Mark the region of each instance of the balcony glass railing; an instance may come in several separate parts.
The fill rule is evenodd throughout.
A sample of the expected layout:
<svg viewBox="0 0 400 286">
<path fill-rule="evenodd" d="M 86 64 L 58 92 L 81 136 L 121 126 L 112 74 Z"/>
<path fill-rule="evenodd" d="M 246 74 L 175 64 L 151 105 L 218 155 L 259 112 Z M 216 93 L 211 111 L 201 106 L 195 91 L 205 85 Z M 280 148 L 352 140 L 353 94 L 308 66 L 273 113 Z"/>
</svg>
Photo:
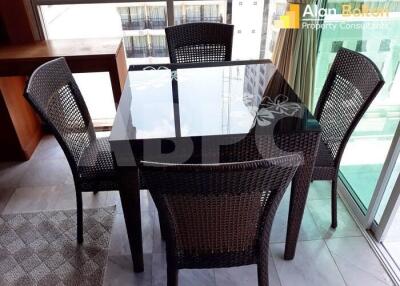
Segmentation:
<svg viewBox="0 0 400 286">
<path fill-rule="evenodd" d="M 166 19 L 164 18 L 150 18 L 148 21 L 148 29 L 163 29 L 167 26 Z"/>
<path fill-rule="evenodd" d="M 163 29 L 167 26 L 166 19 L 164 18 L 143 18 L 141 19 L 129 20 L 121 19 L 122 26 L 123 30 L 135 30 L 154 29 Z"/>
<path fill-rule="evenodd" d="M 134 21 L 128 20 L 122 20 L 121 19 L 122 25 L 123 30 L 141 30 L 146 29 L 146 20 L 144 19 L 138 19 Z"/>
<path fill-rule="evenodd" d="M 153 47 L 151 50 L 151 55 L 154 57 L 168 57 L 168 51 L 166 47 Z"/>
<path fill-rule="evenodd" d="M 149 49 L 146 47 L 134 47 L 132 48 L 126 48 L 126 53 L 128 57 L 137 58 L 145 58 L 150 56 Z"/>
</svg>

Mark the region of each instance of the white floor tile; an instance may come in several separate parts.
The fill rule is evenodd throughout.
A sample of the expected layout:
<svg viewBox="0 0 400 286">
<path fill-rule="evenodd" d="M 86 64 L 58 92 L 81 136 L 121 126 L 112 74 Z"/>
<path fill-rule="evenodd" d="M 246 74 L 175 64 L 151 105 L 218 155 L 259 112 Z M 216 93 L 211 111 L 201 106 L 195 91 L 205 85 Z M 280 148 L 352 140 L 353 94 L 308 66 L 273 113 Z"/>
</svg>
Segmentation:
<svg viewBox="0 0 400 286">
<path fill-rule="evenodd" d="M 275 244 L 271 245 L 271 251 L 275 264 L 282 286 L 322 286 L 337 286 L 346 285 L 324 241 L 317 240 L 315 241 L 305 241 L 297 243 L 297 249 L 295 258 L 290 261 L 285 261 L 283 258 L 284 244 Z"/>
<path fill-rule="evenodd" d="M 338 225 L 336 229 L 331 228 L 331 199 L 326 199 L 324 200 L 314 200 L 308 201 L 307 205 L 318 227 L 323 238 L 343 237 L 347 237 L 362 236 L 361 232 L 351 216 L 341 201 L 342 200 L 338 200 Z"/>
<path fill-rule="evenodd" d="M 282 200 L 276 213 L 272 228 L 270 240 L 271 243 L 282 243 L 286 241 L 287 225 L 288 220 L 289 204 L 289 199 L 285 200 Z M 311 240 L 322 239 L 321 234 L 308 208 L 306 208 L 304 213 L 301 227 L 299 235 L 299 240 Z"/>
<path fill-rule="evenodd" d="M 370 247 L 367 241 L 362 237 L 351 237 L 347 238 L 335 238 L 326 240 L 326 243 L 335 261 L 345 280 L 347 285 L 362 286 L 376 286 L 393 285 L 389 277 Z"/>
</svg>

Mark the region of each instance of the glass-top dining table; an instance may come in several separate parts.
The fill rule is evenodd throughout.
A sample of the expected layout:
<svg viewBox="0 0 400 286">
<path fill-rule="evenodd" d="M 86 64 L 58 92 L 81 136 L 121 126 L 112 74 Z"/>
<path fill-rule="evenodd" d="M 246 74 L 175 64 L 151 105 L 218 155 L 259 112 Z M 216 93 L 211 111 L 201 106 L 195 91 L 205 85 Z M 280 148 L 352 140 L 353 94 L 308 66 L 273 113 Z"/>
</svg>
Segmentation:
<svg viewBox="0 0 400 286">
<path fill-rule="evenodd" d="M 129 240 L 135 272 L 143 272 L 143 258 L 140 201 L 139 190 L 147 188 L 140 180 L 140 164 L 142 160 L 158 162 L 181 163 L 215 163 L 253 160 L 278 156 L 297 152 L 302 155 L 303 161 L 292 182 L 284 258 L 288 260 L 293 259 L 320 137 L 320 125 L 269 60 L 255 60 L 217 63 L 177 64 L 131 66 L 124 90 L 120 101 L 110 137 L 111 148 L 120 174 L 120 194 Z"/>
</svg>

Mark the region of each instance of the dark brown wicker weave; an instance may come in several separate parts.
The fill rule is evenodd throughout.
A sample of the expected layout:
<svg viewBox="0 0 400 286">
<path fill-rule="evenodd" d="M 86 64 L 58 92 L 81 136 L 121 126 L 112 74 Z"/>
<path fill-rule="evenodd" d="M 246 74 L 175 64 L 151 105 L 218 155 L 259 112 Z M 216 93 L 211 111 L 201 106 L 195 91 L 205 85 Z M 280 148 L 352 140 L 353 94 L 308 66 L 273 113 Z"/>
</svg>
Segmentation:
<svg viewBox="0 0 400 286">
<path fill-rule="evenodd" d="M 94 192 L 119 189 L 117 175 L 109 145 L 108 138 L 97 139 L 89 113 L 81 93 L 64 58 L 59 58 L 46 63 L 34 71 L 27 86 L 25 96 L 43 120 L 48 126 L 62 148 L 69 163 L 73 176 L 76 190 L 77 206 L 77 239 L 79 243 L 83 242 L 82 196 L 82 192 Z"/>
<path fill-rule="evenodd" d="M 189 23 L 191 24 L 186 24 L 168 27 L 165 30 L 169 53 L 171 63 L 184 63 L 207 62 L 215 62 L 230 61 L 232 52 L 233 25 L 222 24 L 218 23 Z"/>
<path fill-rule="evenodd" d="M 167 262 L 168 286 L 174 286 L 178 284 L 178 269 L 230 267 L 253 264 L 257 264 L 259 285 L 268 286 L 268 255 L 270 231 L 275 213 L 281 199 L 288 185 L 302 160 L 301 156 L 297 154 L 288 156 L 262 160 L 237 163 L 229 163 L 202 165 L 184 165 L 143 162 L 142 174 L 159 212 L 161 225 L 166 238 Z"/>
<path fill-rule="evenodd" d="M 373 62 L 368 58 L 360 54 L 350 50 L 342 48 L 338 52 L 321 93 L 316 109 L 315 116 L 320 123 L 322 128 L 321 139 L 312 179 L 315 180 L 332 180 L 332 227 L 337 228 L 337 181 L 340 162 L 345 147 L 353 131 L 365 112 L 384 84 L 384 80 L 379 70 Z"/>
</svg>

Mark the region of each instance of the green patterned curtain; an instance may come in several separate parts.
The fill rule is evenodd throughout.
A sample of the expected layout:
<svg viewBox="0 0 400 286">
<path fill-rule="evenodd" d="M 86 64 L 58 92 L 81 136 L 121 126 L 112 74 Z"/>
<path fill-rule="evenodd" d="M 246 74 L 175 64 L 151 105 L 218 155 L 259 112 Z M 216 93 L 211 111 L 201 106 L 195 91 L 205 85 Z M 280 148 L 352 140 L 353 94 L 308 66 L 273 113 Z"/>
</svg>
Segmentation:
<svg viewBox="0 0 400 286">
<path fill-rule="evenodd" d="M 314 29 L 301 29 L 281 29 L 279 33 L 272 60 L 276 67 L 285 78 L 306 106 L 311 107 L 314 90 L 315 70 L 317 54 L 318 40 L 318 31 Z M 299 0 L 297 1 L 291 1 L 291 3 L 300 4 L 317 4 L 317 1 L 313 0 Z"/>
</svg>

